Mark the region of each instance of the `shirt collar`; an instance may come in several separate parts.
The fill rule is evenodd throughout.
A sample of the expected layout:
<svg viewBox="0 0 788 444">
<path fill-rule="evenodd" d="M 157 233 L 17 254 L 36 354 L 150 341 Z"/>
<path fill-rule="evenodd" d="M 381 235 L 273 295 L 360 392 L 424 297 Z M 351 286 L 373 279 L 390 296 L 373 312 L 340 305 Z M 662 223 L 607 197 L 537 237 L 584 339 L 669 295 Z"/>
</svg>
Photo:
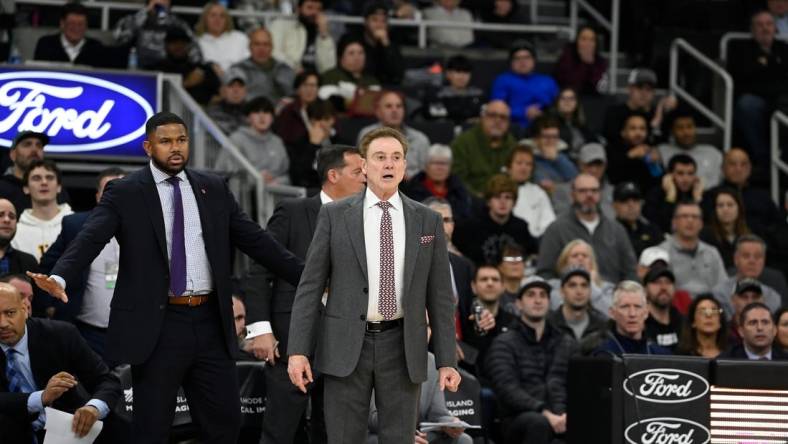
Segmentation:
<svg viewBox="0 0 788 444">
<path fill-rule="evenodd" d="M 328 203 L 333 202 L 333 200 L 325 191 L 321 190 L 319 194 L 321 202 L 321 204 L 325 204 Z"/>
<path fill-rule="evenodd" d="M 765 358 L 771 361 L 772 359 L 772 349 L 770 348 L 768 352 L 766 354 L 762 355 L 758 355 L 750 351 L 748 347 L 745 344 L 743 347 L 747 356 L 748 360 L 761 360 Z"/>
<path fill-rule="evenodd" d="M 365 196 L 364 201 L 365 208 L 370 208 L 375 206 L 381 201 L 369 187 L 367 187 L 365 192 Z M 402 201 L 398 191 L 388 199 L 388 201 L 394 210 L 398 210 L 402 208 Z"/>
<path fill-rule="evenodd" d="M 171 177 L 169 174 L 164 172 L 154 165 L 152 160 L 149 164 L 153 177 L 154 181 L 157 185 L 167 180 Z M 188 178 L 185 173 L 185 170 L 181 170 L 177 175 L 182 181 L 188 181 Z"/>
<path fill-rule="evenodd" d="M 64 47 L 65 48 L 71 48 L 77 50 L 81 49 L 81 47 L 85 44 L 85 40 L 86 41 L 84 37 L 76 44 L 71 44 L 61 32 L 60 39 L 61 43 Z"/>
<path fill-rule="evenodd" d="M 25 332 L 20 340 L 13 346 L 9 346 L 5 344 L 0 343 L 0 347 L 5 354 L 9 348 L 14 348 L 17 352 L 23 356 L 28 355 L 28 342 L 27 329 L 25 324 Z"/>
</svg>

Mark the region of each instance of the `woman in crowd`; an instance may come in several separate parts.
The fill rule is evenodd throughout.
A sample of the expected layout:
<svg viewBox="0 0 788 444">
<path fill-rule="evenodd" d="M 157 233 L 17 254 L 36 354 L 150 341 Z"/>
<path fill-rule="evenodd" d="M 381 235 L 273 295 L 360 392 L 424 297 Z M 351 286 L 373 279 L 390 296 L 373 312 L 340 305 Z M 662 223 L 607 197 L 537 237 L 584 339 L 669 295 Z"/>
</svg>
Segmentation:
<svg viewBox="0 0 788 444">
<path fill-rule="evenodd" d="M 471 217 L 472 201 L 470 193 L 459 178 L 451 173 L 452 151 L 449 146 L 434 143 L 427 152 L 427 162 L 423 171 L 419 173 L 405 183 L 402 188 L 406 195 L 420 202 L 430 197 L 435 197 L 445 199 L 450 203 L 454 219 L 461 221 Z"/>
<path fill-rule="evenodd" d="M 751 233 L 747 225 L 742 201 L 737 191 L 729 188 L 721 188 L 714 195 L 712 201 L 714 205 L 707 224 L 700 234 L 701 240 L 717 248 L 723 260 L 725 267 L 729 268 L 734 266 L 733 257 L 735 250 L 735 243 L 739 236 Z"/>
<path fill-rule="evenodd" d="M 611 304 L 615 284 L 603 280 L 599 275 L 596 257 L 592 246 L 584 240 L 576 239 L 567 244 L 561 252 L 556 263 L 556 271 L 560 277 L 568 269 L 574 267 L 581 267 L 588 271 L 591 276 L 591 306 L 607 317 Z M 563 302 L 560 292 L 560 279 L 548 280 L 553 289 L 550 297 L 552 310 L 557 309 Z"/>
<path fill-rule="evenodd" d="M 774 315 L 774 321 L 777 328 L 777 332 L 773 346 L 779 348 L 784 352 L 788 352 L 788 307 L 782 307 Z"/>
<path fill-rule="evenodd" d="M 532 182 L 535 161 L 532 149 L 528 145 L 518 144 L 510 154 L 507 164 L 507 170 L 510 178 L 518 184 L 517 200 L 512 213 L 527 222 L 531 236 L 538 239 L 556 218 L 549 196 L 540 186 Z"/>
<path fill-rule="evenodd" d="M 560 87 L 570 87 L 582 94 L 598 94 L 607 88 L 607 76 L 608 62 L 599 54 L 596 30 L 589 26 L 584 26 L 579 29 L 575 42 L 567 44 L 558 60 L 554 76 Z"/>
<path fill-rule="evenodd" d="M 205 60 L 218 65 L 222 72 L 226 72 L 230 66 L 249 57 L 249 41 L 247 36 L 243 33 L 234 29 L 233 22 L 225 7 L 215 1 L 211 1 L 206 4 L 199 20 L 195 27 L 195 32 L 199 46 Z"/>
<path fill-rule="evenodd" d="M 305 70 L 296 75 L 294 83 L 295 96 L 279 113 L 273 127 L 273 131 L 283 140 L 286 145 L 296 143 L 306 137 L 308 133 L 308 125 L 309 121 L 306 110 L 308 105 L 316 100 L 320 81 L 319 75 L 315 71 Z"/>
<path fill-rule="evenodd" d="M 266 184 L 289 184 L 289 161 L 288 154 L 281 139 L 272 132 L 271 128 L 274 118 L 274 108 L 270 100 L 264 97 L 256 97 L 243 106 L 246 117 L 246 123 L 230 135 L 230 140 L 239 148 L 241 152 L 260 173 Z M 229 171 L 234 169 L 229 153 L 222 152 L 217 160 L 216 169 L 220 171 Z"/>
<path fill-rule="evenodd" d="M 358 38 L 351 35 L 345 35 L 339 42 L 337 46 L 337 53 L 339 60 L 339 65 L 322 74 L 322 85 L 319 91 L 319 96 L 324 99 L 331 98 L 332 104 L 340 111 L 350 110 L 355 106 L 354 101 L 361 101 L 364 93 L 369 90 L 380 90 L 380 81 L 364 71 L 366 57 L 364 48 L 362 43 Z M 372 113 L 372 101 L 370 101 L 368 111 Z"/>
<path fill-rule="evenodd" d="M 676 349 L 676 354 L 706 357 L 711 359 L 715 358 L 726 349 L 727 335 L 727 323 L 720 303 L 710 294 L 700 294 L 690 305 L 684 326 L 682 330 L 681 337 Z"/>
<path fill-rule="evenodd" d="M 560 121 L 560 138 L 569 146 L 565 152 L 573 161 L 577 161 L 581 147 L 587 143 L 595 142 L 597 139 L 592 131 L 586 127 L 586 122 L 585 115 L 579 100 L 576 90 L 571 87 L 563 87 L 560 92 L 550 112 Z"/>
</svg>

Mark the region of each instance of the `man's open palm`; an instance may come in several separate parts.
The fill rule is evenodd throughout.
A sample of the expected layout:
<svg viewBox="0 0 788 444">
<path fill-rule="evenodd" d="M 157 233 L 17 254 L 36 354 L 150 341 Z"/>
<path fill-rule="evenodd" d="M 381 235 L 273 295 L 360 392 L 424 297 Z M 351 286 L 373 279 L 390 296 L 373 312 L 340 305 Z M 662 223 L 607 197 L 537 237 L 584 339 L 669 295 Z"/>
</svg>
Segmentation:
<svg viewBox="0 0 788 444">
<path fill-rule="evenodd" d="M 64 303 L 68 303 L 68 298 L 64 289 L 55 279 L 44 274 L 28 272 L 27 274 L 35 283 L 40 288 L 48 293 L 53 297 L 60 300 Z"/>
</svg>

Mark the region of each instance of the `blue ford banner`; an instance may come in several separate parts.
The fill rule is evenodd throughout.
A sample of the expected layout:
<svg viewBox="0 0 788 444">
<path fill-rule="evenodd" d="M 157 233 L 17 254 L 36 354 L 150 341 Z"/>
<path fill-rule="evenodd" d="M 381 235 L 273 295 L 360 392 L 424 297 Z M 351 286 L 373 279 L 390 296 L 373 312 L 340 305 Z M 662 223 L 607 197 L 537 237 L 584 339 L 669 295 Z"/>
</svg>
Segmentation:
<svg viewBox="0 0 788 444">
<path fill-rule="evenodd" d="M 30 130 L 46 133 L 50 138 L 50 144 L 45 147 L 46 153 L 71 154 L 95 157 L 130 157 L 145 156 L 142 146 L 145 121 L 156 112 L 159 82 L 156 75 L 133 73 L 118 73 L 83 71 L 55 71 L 24 68 L 0 67 L 0 146 L 9 148 L 14 137 L 19 131 Z"/>
</svg>

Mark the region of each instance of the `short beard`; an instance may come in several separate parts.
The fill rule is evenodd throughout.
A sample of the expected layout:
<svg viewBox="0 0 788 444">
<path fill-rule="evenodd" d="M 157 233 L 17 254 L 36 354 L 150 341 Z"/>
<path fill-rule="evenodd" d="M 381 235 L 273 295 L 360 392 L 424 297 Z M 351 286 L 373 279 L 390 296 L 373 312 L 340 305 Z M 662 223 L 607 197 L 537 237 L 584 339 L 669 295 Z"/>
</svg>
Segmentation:
<svg viewBox="0 0 788 444">
<path fill-rule="evenodd" d="M 546 316 L 544 315 L 538 316 L 534 316 L 524 313 L 522 314 L 523 318 L 532 323 L 537 323 L 545 320 Z"/>
<path fill-rule="evenodd" d="M 0 236 L 0 249 L 4 250 L 7 249 L 11 242 L 15 234 L 14 232 L 10 237 Z"/>
<path fill-rule="evenodd" d="M 649 302 L 658 309 L 663 310 L 667 309 L 671 306 L 670 302 L 664 304 L 660 302 L 659 297 L 661 293 L 656 294 L 653 298 L 649 298 Z"/>
<path fill-rule="evenodd" d="M 174 176 L 180 173 L 184 169 L 186 162 L 184 162 L 182 167 L 175 169 L 170 168 L 164 164 L 160 163 L 155 157 L 151 157 L 152 160 L 155 166 L 160 170 L 172 176 Z"/>
<path fill-rule="evenodd" d="M 574 210 L 582 214 L 586 215 L 590 215 L 597 214 L 598 210 L 596 205 L 592 206 L 582 205 L 584 204 L 578 203 L 573 203 L 573 206 Z"/>
</svg>

